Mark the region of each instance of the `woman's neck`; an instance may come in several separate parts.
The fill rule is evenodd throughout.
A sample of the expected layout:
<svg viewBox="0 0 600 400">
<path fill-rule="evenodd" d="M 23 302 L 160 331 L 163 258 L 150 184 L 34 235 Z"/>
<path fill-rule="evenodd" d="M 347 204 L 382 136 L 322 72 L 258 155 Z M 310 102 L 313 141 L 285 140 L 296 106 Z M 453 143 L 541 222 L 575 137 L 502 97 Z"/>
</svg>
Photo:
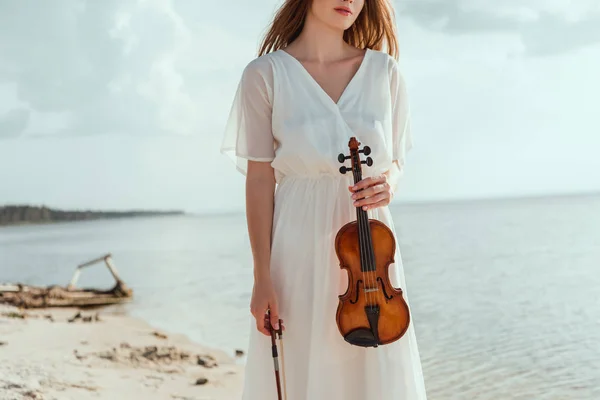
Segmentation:
<svg viewBox="0 0 600 400">
<path fill-rule="evenodd" d="M 331 27 L 325 24 L 312 15 L 308 14 L 302 31 L 298 37 L 289 47 L 293 52 L 294 56 L 302 61 L 320 63 L 325 63 L 332 60 L 339 60 L 348 54 L 349 46 L 343 39 L 343 31 Z"/>
</svg>

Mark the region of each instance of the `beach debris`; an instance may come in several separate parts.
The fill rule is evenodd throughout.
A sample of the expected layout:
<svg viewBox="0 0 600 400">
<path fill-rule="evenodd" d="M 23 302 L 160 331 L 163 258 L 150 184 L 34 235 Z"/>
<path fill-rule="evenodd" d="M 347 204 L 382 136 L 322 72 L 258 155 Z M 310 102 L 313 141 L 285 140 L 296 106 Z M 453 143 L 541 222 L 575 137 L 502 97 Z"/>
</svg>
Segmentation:
<svg viewBox="0 0 600 400">
<path fill-rule="evenodd" d="M 81 312 L 77 312 L 75 315 L 67 320 L 70 324 L 78 320 L 82 320 L 80 321 L 85 322 L 99 321 L 99 315 L 97 314 L 93 315 L 95 316 L 90 315 L 84 316 Z"/>
<path fill-rule="evenodd" d="M 19 283 L 15 284 L 0 284 L 0 302 L 22 308 L 69 307 L 85 307 L 111 305 L 130 301 L 133 295 L 133 291 L 120 278 L 112 261 L 112 255 L 109 253 L 103 256 L 81 264 L 77 267 L 69 284 L 65 287 L 54 285 L 47 287 L 32 286 Z M 79 288 L 75 287 L 82 269 L 103 261 L 116 282 L 113 288 L 106 290 L 102 290 L 90 288 Z"/>
<path fill-rule="evenodd" d="M 51 314 L 43 315 L 36 314 L 34 313 L 32 314 L 24 312 L 16 311 L 12 311 L 8 312 L 4 312 L 0 313 L 0 316 L 8 318 L 17 319 L 28 319 L 32 318 L 34 319 L 39 318 L 43 318 L 49 320 L 50 322 L 54 322 L 54 318 Z"/>
<path fill-rule="evenodd" d="M 86 358 L 86 356 L 85 355 L 81 355 L 76 348 L 75 350 L 74 348 L 74 355 L 78 360 L 82 360 Z"/>
<path fill-rule="evenodd" d="M 149 346 L 135 347 L 124 342 L 117 348 L 112 348 L 111 350 L 92 353 L 95 356 L 115 362 L 119 362 L 139 364 L 171 364 L 177 362 L 188 362 L 191 358 L 191 353 L 177 349 L 175 346 Z"/>
<path fill-rule="evenodd" d="M 81 312 L 77 312 L 74 316 L 69 319 L 68 320 L 69 323 L 71 323 L 75 321 L 80 318 L 81 318 Z"/>
<path fill-rule="evenodd" d="M 210 355 L 198 355 L 197 358 L 197 364 L 203 366 L 207 368 L 212 368 L 217 366 L 216 360 Z"/>
<path fill-rule="evenodd" d="M 43 399 L 42 394 L 32 391 L 28 391 L 22 394 L 27 398 L 38 400 L 39 399 Z"/>
<path fill-rule="evenodd" d="M 185 371 L 185 366 L 201 365 L 205 368 L 212 368 L 217 366 L 216 359 L 210 355 L 202 354 L 193 354 L 188 351 L 172 346 L 158 346 L 154 345 L 144 346 L 133 346 L 126 342 L 122 342 L 118 347 L 114 347 L 108 350 L 100 351 L 93 351 L 89 352 L 78 350 L 73 351 L 74 357 L 80 361 L 92 357 L 103 359 L 112 362 L 127 365 L 133 367 L 153 369 L 161 372 L 170 374 L 181 373 Z"/>
<path fill-rule="evenodd" d="M 186 371 L 184 370 L 186 369 L 178 368 L 168 368 L 161 371 L 162 372 L 168 374 L 178 374 Z"/>
<path fill-rule="evenodd" d="M 1 315 L 8 318 L 19 319 L 24 319 L 30 316 L 25 313 L 18 312 L 12 311 L 8 312 L 1 313 L 3 314 Z"/>
<path fill-rule="evenodd" d="M 22 385 L 10 382 L 8 382 L 4 387 L 3 385 L 3 389 L 11 390 L 14 389 L 23 389 L 23 387 Z"/>
<path fill-rule="evenodd" d="M 151 333 L 153 334 L 153 335 L 158 338 L 163 339 L 167 339 L 168 337 L 168 336 L 164 334 L 157 331 L 155 331 Z"/>
<path fill-rule="evenodd" d="M 203 377 L 196 379 L 195 385 L 203 385 L 207 383 L 208 383 L 208 379 L 204 377 Z"/>
<path fill-rule="evenodd" d="M 239 357 L 244 355 L 245 354 L 243 350 L 239 349 L 236 349 L 235 351 L 235 355 Z"/>
</svg>

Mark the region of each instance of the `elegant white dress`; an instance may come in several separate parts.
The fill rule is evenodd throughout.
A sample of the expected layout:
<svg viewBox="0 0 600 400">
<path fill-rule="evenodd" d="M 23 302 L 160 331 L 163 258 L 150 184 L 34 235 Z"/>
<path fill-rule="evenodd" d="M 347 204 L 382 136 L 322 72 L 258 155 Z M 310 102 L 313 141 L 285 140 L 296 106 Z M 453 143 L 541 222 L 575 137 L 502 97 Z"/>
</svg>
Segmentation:
<svg viewBox="0 0 600 400">
<path fill-rule="evenodd" d="M 280 315 L 287 327 L 284 334 L 285 370 L 288 400 L 424 400 L 426 394 L 413 321 L 404 336 L 396 342 L 376 348 L 352 346 L 344 340 L 336 325 L 337 296 L 345 292 L 348 280 L 346 272 L 341 269 L 334 248 L 334 237 L 343 225 L 356 219 L 356 209 L 353 205 L 348 188 L 353 182 L 352 173 L 341 174 L 338 153 L 349 154 L 348 141 L 353 136 L 372 149 L 373 166 L 363 165 L 363 178 L 388 170 L 396 159 L 404 167 L 405 155 L 412 145 L 405 83 L 396 60 L 385 52 L 368 49 L 358 70 L 336 104 L 298 60 L 284 50 L 278 50 L 252 60 L 245 68 L 235 96 L 224 134 L 221 151 L 235 161 L 239 171 L 246 174 L 247 160 L 270 162 L 275 171 L 277 181 L 272 235 L 271 275 L 278 295 Z M 258 332 L 253 321 L 245 372 L 243 400 L 273 400 L 277 399 L 270 338 Z M 402 288 L 408 303 L 400 250 L 396 247 L 395 263 L 389 267 L 392 285 Z M 391 215 L 387 207 L 367 211 L 370 218 L 379 219 L 395 231 Z"/>
</svg>

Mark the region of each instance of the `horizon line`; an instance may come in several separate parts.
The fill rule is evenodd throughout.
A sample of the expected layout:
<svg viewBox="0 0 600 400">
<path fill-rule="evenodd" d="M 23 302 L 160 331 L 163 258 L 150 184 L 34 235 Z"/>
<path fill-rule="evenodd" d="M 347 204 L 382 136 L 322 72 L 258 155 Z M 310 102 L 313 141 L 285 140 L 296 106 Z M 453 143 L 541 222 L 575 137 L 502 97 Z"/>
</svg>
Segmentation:
<svg viewBox="0 0 600 400">
<path fill-rule="evenodd" d="M 593 190 L 591 191 L 550 193 L 542 194 L 531 194 L 507 196 L 456 198 L 423 199 L 417 200 L 398 200 L 392 203 L 388 206 L 393 208 L 404 206 L 450 205 L 455 204 L 483 203 L 501 201 L 538 200 L 557 198 L 582 197 L 591 197 L 600 196 L 600 191 Z M 89 208 L 79 207 L 67 208 L 49 205 L 46 203 L 28 203 L 8 202 L 0 205 L 0 209 L 7 207 L 19 207 L 46 208 L 57 211 L 76 212 L 105 212 L 128 213 L 134 212 L 153 213 L 176 213 L 185 215 L 202 216 L 234 215 L 246 213 L 244 209 L 198 211 L 173 208 L 161 208 L 157 207 L 147 208 L 142 207 L 138 208 L 131 207 L 117 208 Z"/>
</svg>

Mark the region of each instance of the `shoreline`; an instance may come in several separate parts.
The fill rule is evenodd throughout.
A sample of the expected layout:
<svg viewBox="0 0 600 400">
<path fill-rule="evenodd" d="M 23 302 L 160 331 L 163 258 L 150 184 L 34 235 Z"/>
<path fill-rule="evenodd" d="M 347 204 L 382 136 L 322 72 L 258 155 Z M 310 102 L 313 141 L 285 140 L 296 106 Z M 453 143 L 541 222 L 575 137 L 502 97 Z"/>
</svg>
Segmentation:
<svg viewBox="0 0 600 400">
<path fill-rule="evenodd" d="M 134 209 L 124 210 L 77 209 L 66 209 L 52 208 L 45 205 L 13 204 L 0 205 L 0 226 L 12 226 L 44 224 L 60 222 L 72 222 L 127 218 L 169 216 L 173 216 L 186 215 L 183 210 Z"/>
<path fill-rule="evenodd" d="M 220 400 L 240 398 L 243 380 L 243 368 L 234 355 L 193 342 L 185 335 L 157 329 L 145 321 L 109 307 L 95 310 L 80 310 L 73 308 L 39 309 L 22 310 L 11 306 L 0 305 L 0 398 L 14 400 L 29 399 L 81 399 L 135 399 Z"/>
</svg>

